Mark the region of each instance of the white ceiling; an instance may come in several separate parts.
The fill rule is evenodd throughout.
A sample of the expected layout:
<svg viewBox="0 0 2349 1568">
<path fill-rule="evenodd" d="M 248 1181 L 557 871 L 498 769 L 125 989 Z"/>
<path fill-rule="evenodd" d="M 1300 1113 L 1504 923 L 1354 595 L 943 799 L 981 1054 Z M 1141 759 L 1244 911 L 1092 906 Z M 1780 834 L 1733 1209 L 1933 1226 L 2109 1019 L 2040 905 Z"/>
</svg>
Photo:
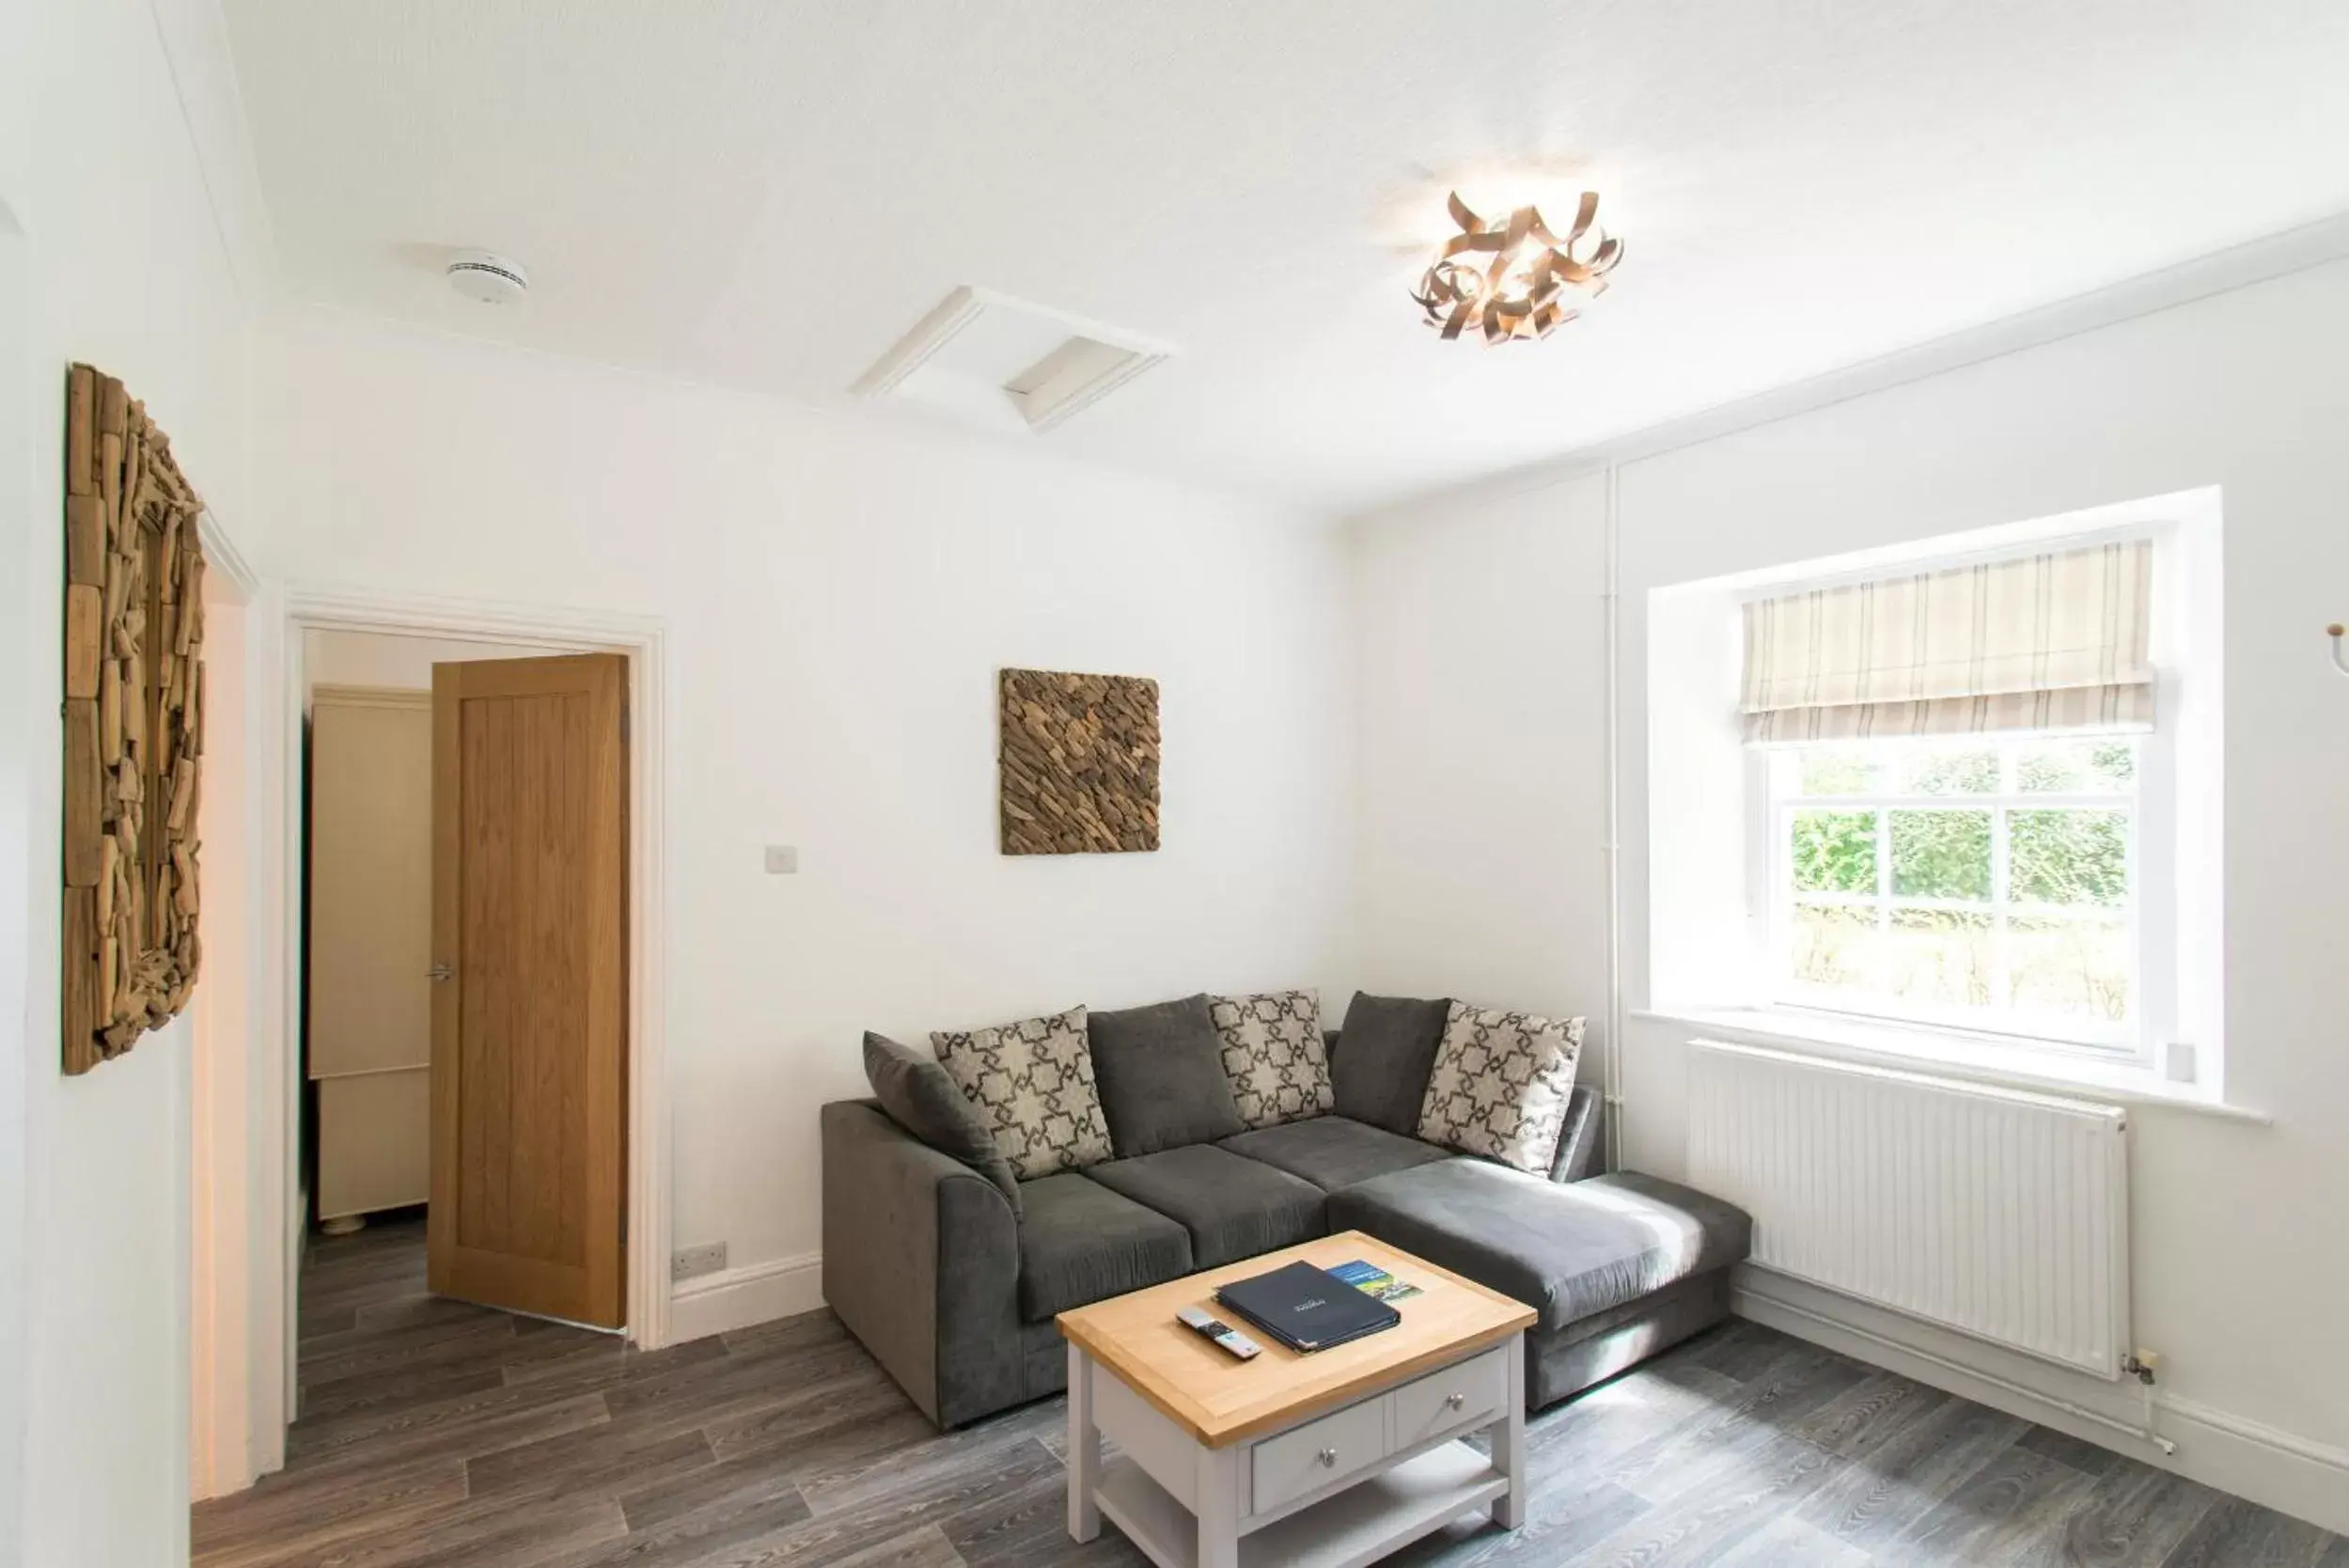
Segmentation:
<svg viewBox="0 0 2349 1568">
<path fill-rule="evenodd" d="M 1344 510 L 1552 455 L 2349 209 L 2349 4 L 2329 0 L 226 0 L 263 185 L 291 292 L 473 334 L 838 406 L 864 368 L 957 284 L 977 284 L 1171 342 L 1181 356 L 1035 442 L 1050 449 Z M 1489 200 L 1592 183 L 1629 252 L 1605 302 L 1543 345 L 1439 343 L 1405 298 L 1454 178 Z M 437 275 L 445 246 L 502 249 L 532 272 L 529 301 L 502 310 L 460 300 Z"/>
</svg>

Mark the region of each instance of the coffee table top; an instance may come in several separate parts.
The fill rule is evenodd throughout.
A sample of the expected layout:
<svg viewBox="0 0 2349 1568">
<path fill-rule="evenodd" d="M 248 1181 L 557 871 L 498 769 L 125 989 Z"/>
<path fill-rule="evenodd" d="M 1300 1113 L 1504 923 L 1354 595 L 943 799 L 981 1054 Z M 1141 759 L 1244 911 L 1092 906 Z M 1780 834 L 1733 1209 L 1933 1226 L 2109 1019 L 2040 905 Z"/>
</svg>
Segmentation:
<svg viewBox="0 0 2349 1568">
<path fill-rule="evenodd" d="M 1220 1447 L 1273 1430 L 1500 1342 L 1536 1323 L 1533 1309 L 1356 1231 L 1346 1231 L 1058 1314 L 1058 1329 L 1171 1420 L 1207 1447 Z M 1402 1321 L 1391 1328 L 1306 1356 L 1283 1347 L 1214 1301 L 1215 1288 L 1300 1261 L 1327 1268 L 1360 1259 L 1421 1290 L 1419 1294 L 1393 1303 Z M 1242 1362 L 1175 1321 L 1178 1310 L 1199 1306 L 1264 1345 L 1261 1356 Z"/>
</svg>

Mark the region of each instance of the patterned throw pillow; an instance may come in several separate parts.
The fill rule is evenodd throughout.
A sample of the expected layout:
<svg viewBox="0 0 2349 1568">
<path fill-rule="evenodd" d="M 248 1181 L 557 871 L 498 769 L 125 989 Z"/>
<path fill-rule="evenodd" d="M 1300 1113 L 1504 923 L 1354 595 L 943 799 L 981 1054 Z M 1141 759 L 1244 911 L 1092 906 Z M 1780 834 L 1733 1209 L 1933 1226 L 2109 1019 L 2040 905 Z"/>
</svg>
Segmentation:
<svg viewBox="0 0 2349 1568">
<path fill-rule="evenodd" d="M 1586 1020 L 1578 1017 L 1559 1021 L 1526 1013 L 1480 1009 L 1453 1000 L 1422 1105 L 1418 1131 L 1423 1139 L 1490 1158 L 1528 1173 L 1546 1174 L 1553 1165 L 1565 1121 Z"/>
<path fill-rule="evenodd" d="M 1242 1121 L 1253 1130 L 1330 1112 L 1334 1103 L 1326 1048 L 1314 991 L 1291 991 L 1235 997 L 1211 997 L 1211 1014 L 1221 1041 L 1222 1062 Z"/>
<path fill-rule="evenodd" d="M 932 1046 L 944 1067 L 990 1125 L 997 1149 L 1022 1181 L 1102 1163 L 1111 1156 L 1109 1135 L 1095 1080 L 1088 1036 L 1086 1009 L 1081 1006 L 1060 1014 L 967 1031 L 932 1033 Z"/>
</svg>

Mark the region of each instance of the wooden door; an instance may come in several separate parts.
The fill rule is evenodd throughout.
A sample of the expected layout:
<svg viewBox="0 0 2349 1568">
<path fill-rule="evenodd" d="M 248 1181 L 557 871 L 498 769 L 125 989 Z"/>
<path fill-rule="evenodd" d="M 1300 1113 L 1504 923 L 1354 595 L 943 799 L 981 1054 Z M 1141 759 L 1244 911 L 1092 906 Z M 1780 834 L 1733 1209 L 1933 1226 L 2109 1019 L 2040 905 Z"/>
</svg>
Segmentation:
<svg viewBox="0 0 2349 1568">
<path fill-rule="evenodd" d="M 511 1309 L 613 1327 L 623 1324 L 626 1146 L 626 660 L 619 655 L 582 655 L 434 666 L 433 846 L 432 1176 L 428 1225 L 430 1287 L 435 1292 Z"/>
</svg>

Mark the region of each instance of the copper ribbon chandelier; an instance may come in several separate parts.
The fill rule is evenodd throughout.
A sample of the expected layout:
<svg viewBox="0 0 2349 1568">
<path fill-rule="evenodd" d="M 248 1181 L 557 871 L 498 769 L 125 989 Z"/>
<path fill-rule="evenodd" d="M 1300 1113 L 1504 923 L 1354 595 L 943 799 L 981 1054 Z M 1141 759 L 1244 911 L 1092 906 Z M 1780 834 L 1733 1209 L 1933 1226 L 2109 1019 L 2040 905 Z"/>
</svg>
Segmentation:
<svg viewBox="0 0 2349 1568">
<path fill-rule="evenodd" d="M 1605 290 L 1605 276 L 1622 259 L 1623 243 L 1596 226 L 1597 194 L 1583 192 L 1571 232 L 1561 240 L 1549 229 L 1535 206 L 1519 207 L 1503 225 L 1486 224 L 1453 192 L 1447 208 L 1462 232 L 1447 241 L 1412 296 L 1445 340 L 1456 339 L 1474 322 L 1487 344 L 1543 338 L 1578 314 L 1582 304 Z M 1571 307 L 1565 302 L 1570 293 L 1580 296 Z"/>
</svg>

